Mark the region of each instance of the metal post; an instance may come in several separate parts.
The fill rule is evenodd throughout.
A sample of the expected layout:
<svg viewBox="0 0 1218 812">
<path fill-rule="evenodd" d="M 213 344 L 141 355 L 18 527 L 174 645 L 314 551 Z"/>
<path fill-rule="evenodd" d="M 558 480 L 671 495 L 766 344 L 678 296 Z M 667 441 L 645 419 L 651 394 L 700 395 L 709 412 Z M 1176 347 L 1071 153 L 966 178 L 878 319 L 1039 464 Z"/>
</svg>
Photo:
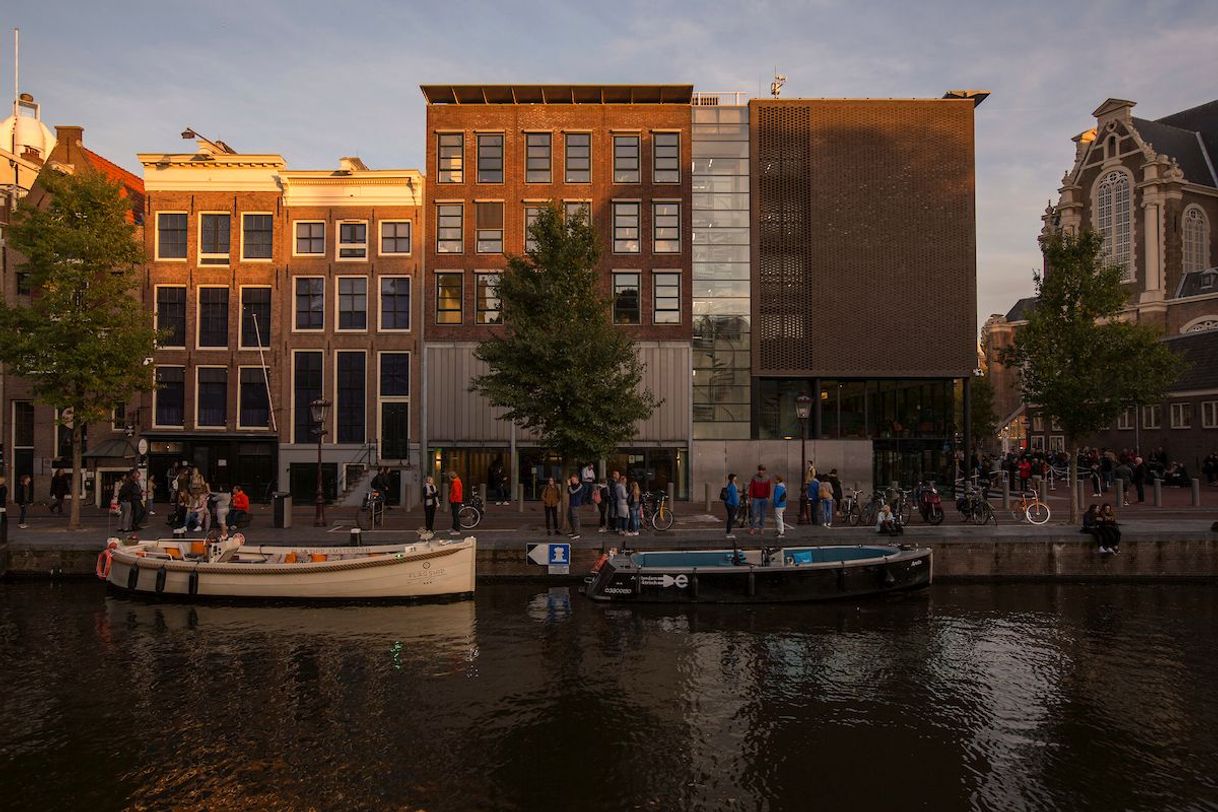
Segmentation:
<svg viewBox="0 0 1218 812">
<path fill-rule="evenodd" d="M 807 476 L 808 466 L 806 451 L 807 431 L 807 418 L 800 419 L 801 427 L 800 481 L 799 515 L 796 524 L 805 525 L 811 523 L 811 513 L 807 490 L 808 486 L 808 480 Z"/>
<path fill-rule="evenodd" d="M 1162 507 L 1162 479 L 1155 478 L 1153 484 L 1153 505 L 1156 507 Z"/>
<path fill-rule="evenodd" d="M 1201 507 L 1201 497 L 1200 480 L 1197 478 L 1191 478 L 1191 507 Z"/>
<path fill-rule="evenodd" d="M 711 489 L 712 487 L 710 482 L 704 482 L 705 511 L 710 515 L 712 508 L 712 493 Z"/>
<path fill-rule="evenodd" d="M 315 510 L 314 527 L 325 527 L 327 523 L 325 515 L 325 498 L 323 485 L 322 462 L 322 442 L 324 435 L 323 423 L 319 421 L 316 426 L 317 444 L 316 478 L 315 501 Z"/>
<path fill-rule="evenodd" d="M 1009 510 L 1011 506 L 1011 493 L 1010 482 L 1008 478 L 1004 476 L 1002 483 L 1002 506 L 1004 510 Z"/>
<path fill-rule="evenodd" d="M 962 412 L 963 420 L 963 457 L 961 464 L 967 477 L 973 473 L 971 461 L 972 451 L 972 441 L 971 434 L 972 430 L 971 411 L 971 384 L 972 376 L 964 377 L 962 390 L 963 400 Z"/>
<path fill-rule="evenodd" d="M 1040 477 L 1034 477 L 1033 479 L 1036 483 L 1036 489 L 1038 490 L 1041 501 L 1047 501 L 1048 493 L 1047 480 Z"/>
<path fill-rule="evenodd" d="M 517 482 L 515 488 L 518 513 L 524 513 L 524 495 L 525 489 L 523 483 Z"/>
<path fill-rule="evenodd" d="M 1116 508 L 1118 509 L 1125 506 L 1126 502 L 1127 486 L 1126 480 L 1122 478 L 1115 479 L 1116 503 Z"/>
</svg>

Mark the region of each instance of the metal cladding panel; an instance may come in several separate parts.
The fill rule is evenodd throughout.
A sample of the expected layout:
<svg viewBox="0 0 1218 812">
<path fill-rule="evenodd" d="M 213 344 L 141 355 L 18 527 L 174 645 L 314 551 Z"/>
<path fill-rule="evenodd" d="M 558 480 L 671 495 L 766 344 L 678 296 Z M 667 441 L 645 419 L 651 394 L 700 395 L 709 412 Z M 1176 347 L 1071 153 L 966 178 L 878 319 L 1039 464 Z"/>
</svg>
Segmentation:
<svg viewBox="0 0 1218 812">
<path fill-rule="evenodd" d="M 474 344 L 456 344 L 452 345 L 435 345 L 427 347 L 428 441 L 434 445 L 449 442 L 494 441 L 506 443 L 510 438 L 511 428 L 510 424 L 497 418 L 501 410 L 491 408 L 481 394 L 468 391 L 472 377 L 484 373 L 487 366 L 473 357 Z"/>
<path fill-rule="evenodd" d="M 637 426 L 636 439 L 647 442 L 687 443 L 689 439 L 691 410 L 690 391 L 691 353 L 688 343 L 639 343 L 637 347 L 640 360 L 645 366 L 643 384 L 662 402 L 650 418 Z"/>
<path fill-rule="evenodd" d="M 957 377 L 975 368 L 976 298 L 973 109 L 972 100 L 828 100 L 752 101 L 753 195 L 754 375 Z"/>
</svg>

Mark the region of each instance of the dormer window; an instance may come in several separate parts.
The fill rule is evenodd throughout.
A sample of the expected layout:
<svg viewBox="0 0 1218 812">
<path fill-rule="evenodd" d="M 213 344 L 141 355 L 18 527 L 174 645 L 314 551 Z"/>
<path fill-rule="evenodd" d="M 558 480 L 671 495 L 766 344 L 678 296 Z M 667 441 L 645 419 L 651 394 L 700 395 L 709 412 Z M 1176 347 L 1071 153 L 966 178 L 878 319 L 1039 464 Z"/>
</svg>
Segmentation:
<svg viewBox="0 0 1218 812">
<path fill-rule="evenodd" d="M 1218 278 L 1218 271 L 1208 270 L 1201 274 L 1199 288 L 1202 290 L 1212 290 L 1215 285 L 1215 279 Z"/>
</svg>

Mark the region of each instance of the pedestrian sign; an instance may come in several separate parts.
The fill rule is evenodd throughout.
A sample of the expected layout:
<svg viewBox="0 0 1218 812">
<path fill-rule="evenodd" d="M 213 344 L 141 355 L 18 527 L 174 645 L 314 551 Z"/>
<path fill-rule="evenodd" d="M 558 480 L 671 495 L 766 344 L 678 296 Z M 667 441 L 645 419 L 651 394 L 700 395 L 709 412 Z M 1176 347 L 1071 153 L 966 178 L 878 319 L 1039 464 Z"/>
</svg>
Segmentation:
<svg viewBox="0 0 1218 812">
<path fill-rule="evenodd" d="M 566 543 L 549 544 L 549 553 L 548 564 L 551 566 L 567 566 L 570 562 L 570 544 Z"/>
</svg>

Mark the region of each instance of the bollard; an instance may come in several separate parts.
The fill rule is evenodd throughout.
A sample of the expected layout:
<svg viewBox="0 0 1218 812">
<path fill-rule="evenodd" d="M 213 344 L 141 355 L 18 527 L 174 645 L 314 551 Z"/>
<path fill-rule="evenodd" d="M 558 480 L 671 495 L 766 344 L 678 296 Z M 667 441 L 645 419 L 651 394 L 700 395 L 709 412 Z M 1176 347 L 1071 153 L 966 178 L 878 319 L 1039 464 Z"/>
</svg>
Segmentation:
<svg viewBox="0 0 1218 812">
<path fill-rule="evenodd" d="M 1087 479 L 1081 479 L 1076 482 L 1077 497 L 1078 501 L 1077 503 L 1081 512 L 1085 504 L 1090 504 L 1087 502 L 1090 484 Z"/>
<path fill-rule="evenodd" d="M 523 483 L 518 483 L 516 487 L 516 497 L 518 513 L 524 513 L 524 487 Z"/>
<path fill-rule="evenodd" d="M 348 546 L 354 547 L 358 547 L 362 546 L 362 531 L 360 527 L 356 527 L 351 529 L 349 533 Z"/>
<path fill-rule="evenodd" d="M 707 514 L 710 514 L 712 510 L 712 486 L 710 482 L 704 483 L 705 499 L 705 510 Z"/>
<path fill-rule="evenodd" d="M 1048 495 L 1048 484 L 1046 479 L 1034 477 L 1033 479 L 1036 483 L 1036 489 L 1038 492 L 1041 501 L 1047 501 Z"/>
<path fill-rule="evenodd" d="M 1191 478 L 1191 507 L 1201 507 L 1201 495 L 1200 480 L 1197 478 Z"/>
<path fill-rule="evenodd" d="M 486 483 L 482 483 L 477 486 L 477 492 L 484 506 L 487 504 L 487 487 Z"/>
<path fill-rule="evenodd" d="M 667 493 L 669 505 L 669 510 L 671 507 L 675 502 L 675 483 L 670 481 L 667 485 Z"/>
<path fill-rule="evenodd" d="M 1155 478 L 1153 484 L 1153 505 L 1156 507 L 1162 507 L 1162 480 L 1158 478 Z"/>
<path fill-rule="evenodd" d="M 1009 479 L 1004 478 L 1002 484 L 1002 506 L 1004 510 L 1009 510 L 1011 507 L 1011 491 Z"/>
<path fill-rule="evenodd" d="M 1115 507 L 1118 509 L 1126 505 L 1127 482 L 1122 478 L 1117 478 L 1115 482 L 1116 497 L 1115 501 L 1116 503 Z"/>
<path fill-rule="evenodd" d="M 441 487 L 441 496 L 443 501 L 446 505 L 449 504 L 449 499 L 450 487 L 449 483 L 444 483 Z"/>
</svg>

